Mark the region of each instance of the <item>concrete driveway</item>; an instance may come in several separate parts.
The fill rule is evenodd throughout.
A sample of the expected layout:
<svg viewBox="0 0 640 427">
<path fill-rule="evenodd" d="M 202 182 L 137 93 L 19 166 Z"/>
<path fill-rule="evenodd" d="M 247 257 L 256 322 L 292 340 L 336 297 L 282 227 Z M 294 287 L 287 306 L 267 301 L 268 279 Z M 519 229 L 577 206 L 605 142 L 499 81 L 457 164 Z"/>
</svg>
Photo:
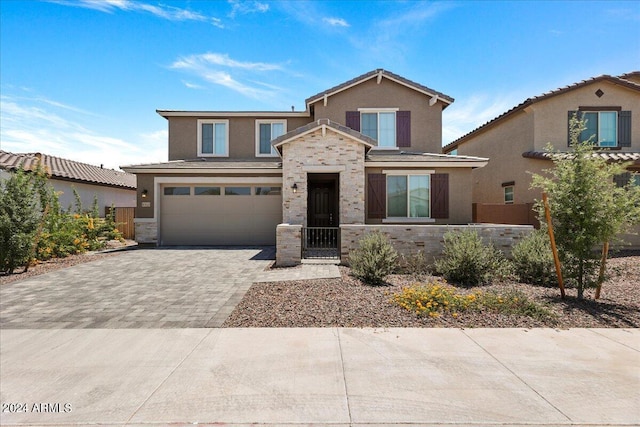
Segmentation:
<svg viewBox="0 0 640 427">
<path fill-rule="evenodd" d="M 124 252 L 116 256 L 78 265 L 0 287 L 0 327 L 4 329 L 97 328 L 189 328 L 219 327 L 244 295 L 253 282 L 261 278 L 265 269 L 275 257 L 275 249 L 271 247 L 256 248 L 186 249 L 142 249 Z"/>
</svg>

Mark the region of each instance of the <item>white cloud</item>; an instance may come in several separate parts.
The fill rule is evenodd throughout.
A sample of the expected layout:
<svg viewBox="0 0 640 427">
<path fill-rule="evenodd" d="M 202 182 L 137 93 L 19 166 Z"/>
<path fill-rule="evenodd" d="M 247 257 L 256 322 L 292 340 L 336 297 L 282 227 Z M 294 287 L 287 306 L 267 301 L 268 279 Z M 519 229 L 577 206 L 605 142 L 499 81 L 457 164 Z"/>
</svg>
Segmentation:
<svg viewBox="0 0 640 427">
<path fill-rule="evenodd" d="M 176 7 L 163 5 L 154 5 L 140 1 L 126 0 L 49 0 L 50 2 L 68 6 L 91 9 L 106 13 L 113 13 L 116 11 L 143 12 L 148 13 L 160 18 L 172 21 L 192 21 L 207 22 L 219 28 L 224 28 L 222 21 L 218 18 L 204 15 L 201 13 Z"/>
<path fill-rule="evenodd" d="M 228 0 L 228 2 L 232 7 L 232 9 L 228 16 L 234 18 L 238 14 L 261 13 L 266 13 L 269 9 L 269 4 L 256 1 L 229 0 Z"/>
<path fill-rule="evenodd" d="M 461 101 L 457 101 L 446 109 L 443 113 L 443 141 L 444 145 L 449 143 L 493 119 L 519 104 L 525 99 L 515 94 L 497 97 L 484 94 L 475 94 Z"/>
<path fill-rule="evenodd" d="M 331 26 L 336 27 L 350 27 L 349 23 L 345 20 L 341 18 L 329 17 L 325 17 L 324 16 L 323 21 L 324 22 Z"/>
<path fill-rule="evenodd" d="M 253 79 L 254 74 L 272 71 L 283 71 L 283 67 L 278 64 L 274 64 L 258 62 L 245 62 L 232 59 L 226 54 L 210 53 L 191 55 L 177 59 L 170 67 L 192 74 L 209 83 L 225 87 L 235 91 L 247 97 L 264 101 L 274 99 L 279 92 L 281 88 Z M 230 75 L 233 70 L 236 76 Z"/>
<path fill-rule="evenodd" d="M 97 115 L 66 104 L 40 97 L 28 98 L 3 95 L 0 99 L 0 138 L 2 150 L 13 152 L 40 152 L 55 156 L 96 165 L 103 164 L 107 167 L 117 169 L 120 165 L 163 161 L 167 158 L 166 149 L 167 145 L 166 131 L 160 131 L 150 134 L 139 135 L 133 143 L 116 136 L 102 134 L 79 122 L 83 117 L 77 113 L 81 112 L 90 117 Z"/>
</svg>

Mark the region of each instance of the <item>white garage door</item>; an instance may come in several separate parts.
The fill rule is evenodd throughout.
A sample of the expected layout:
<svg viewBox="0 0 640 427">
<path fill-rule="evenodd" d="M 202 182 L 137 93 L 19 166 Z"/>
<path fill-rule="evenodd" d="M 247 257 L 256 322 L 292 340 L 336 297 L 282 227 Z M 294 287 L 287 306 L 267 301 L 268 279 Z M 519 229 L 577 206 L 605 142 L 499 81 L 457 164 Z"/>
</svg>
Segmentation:
<svg viewBox="0 0 640 427">
<path fill-rule="evenodd" d="M 201 184 L 168 184 L 161 187 L 160 223 L 161 231 L 160 237 L 161 245 L 275 245 L 276 225 L 282 222 L 282 204 L 281 187 L 266 185 L 229 185 Z"/>
</svg>

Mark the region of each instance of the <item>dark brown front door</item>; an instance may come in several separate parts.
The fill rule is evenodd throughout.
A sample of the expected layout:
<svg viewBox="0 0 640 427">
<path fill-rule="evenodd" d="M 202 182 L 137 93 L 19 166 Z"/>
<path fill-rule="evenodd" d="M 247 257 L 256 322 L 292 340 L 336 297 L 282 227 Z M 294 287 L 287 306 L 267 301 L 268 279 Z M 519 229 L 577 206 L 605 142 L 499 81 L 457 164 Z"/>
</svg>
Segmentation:
<svg viewBox="0 0 640 427">
<path fill-rule="evenodd" d="M 336 181 L 323 181 L 315 182 L 311 181 L 310 184 L 308 206 L 308 227 L 336 227 L 338 223 L 336 208 Z"/>
</svg>

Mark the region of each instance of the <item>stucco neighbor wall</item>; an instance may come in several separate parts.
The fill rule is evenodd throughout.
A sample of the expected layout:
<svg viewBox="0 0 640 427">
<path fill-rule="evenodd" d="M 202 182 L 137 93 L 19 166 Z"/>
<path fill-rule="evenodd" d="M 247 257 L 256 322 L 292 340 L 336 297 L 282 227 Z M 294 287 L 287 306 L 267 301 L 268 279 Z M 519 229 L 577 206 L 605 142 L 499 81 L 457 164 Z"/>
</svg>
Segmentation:
<svg viewBox="0 0 640 427">
<path fill-rule="evenodd" d="M 561 150 L 566 150 L 568 146 L 568 111 L 573 111 L 581 107 L 620 107 L 625 111 L 631 111 L 632 116 L 631 120 L 632 128 L 631 134 L 632 140 L 632 147 L 622 147 L 620 151 L 640 151 L 640 93 L 636 91 L 605 81 L 599 81 L 538 102 L 532 105 L 535 117 L 534 130 L 534 149 L 543 150 L 547 143 L 552 143 L 555 148 Z M 604 93 L 600 98 L 594 93 L 600 88 Z"/>
<path fill-rule="evenodd" d="M 304 135 L 282 146 L 283 201 L 283 223 L 307 226 L 307 206 L 308 188 L 307 177 L 308 173 L 339 173 L 339 224 L 364 224 L 365 214 L 364 198 L 365 194 L 364 161 L 364 144 L 344 136 L 327 127 L 324 136 L 321 128 L 309 134 Z M 295 194 L 292 189 L 294 182 L 298 186 Z"/>
<path fill-rule="evenodd" d="M 347 264 L 350 252 L 358 247 L 359 240 L 366 235 L 374 231 L 379 231 L 388 238 L 396 250 L 401 254 L 410 255 L 420 251 L 424 254 L 427 261 L 431 262 L 442 255 L 444 240 L 443 235 L 450 231 L 458 231 L 466 229 L 476 230 L 485 243 L 492 243 L 498 249 L 502 251 L 509 257 L 512 247 L 533 231 L 533 227 L 528 225 L 471 224 L 467 225 L 341 225 L 341 261 Z"/>
<path fill-rule="evenodd" d="M 99 211 L 100 215 L 104 217 L 105 207 L 136 207 L 136 190 L 105 186 L 94 185 L 67 181 L 62 180 L 50 179 L 49 182 L 57 192 L 63 192 L 59 196 L 60 204 L 62 208 L 75 207 L 75 198 L 73 190 L 77 191 L 80 197 L 83 209 L 88 210 L 93 206 L 94 196 L 97 196 Z"/>
</svg>

